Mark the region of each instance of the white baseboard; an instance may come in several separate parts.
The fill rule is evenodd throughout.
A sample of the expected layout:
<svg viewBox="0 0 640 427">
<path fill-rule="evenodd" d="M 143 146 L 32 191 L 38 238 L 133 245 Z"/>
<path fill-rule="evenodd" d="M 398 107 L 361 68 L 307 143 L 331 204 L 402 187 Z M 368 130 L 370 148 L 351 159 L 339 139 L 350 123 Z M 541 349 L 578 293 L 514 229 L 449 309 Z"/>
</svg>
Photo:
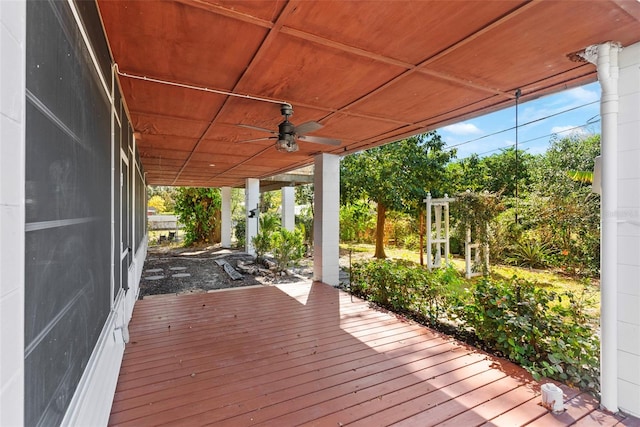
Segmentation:
<svg viewBox="0 0 640 427">
<path fill-rule="evenodd" d="M 125 293 L 121 290 L 116 299 L 115 308 L 109 315 L 85 370 L 62 422 L 61 426 L 107 426 L 109 417 L 125 346 L 122 329 L 117 329 L 122 326 L 125 315 Z"/>
<path fill-rule="evenodd" d="M 122 360 L 128 335 L 128 325 L 136 301 L 138 296 L 143 264 L 146 257 L 147 247 L 147 242 L 146 238 L 136 253 L 129 271 L 130 289 L 126 292 L 121 289 L 115 299 L 114 308 L 109 315 L 90 358 L 62 422 L 61 426 L 107 426 Z"/>
</svg>

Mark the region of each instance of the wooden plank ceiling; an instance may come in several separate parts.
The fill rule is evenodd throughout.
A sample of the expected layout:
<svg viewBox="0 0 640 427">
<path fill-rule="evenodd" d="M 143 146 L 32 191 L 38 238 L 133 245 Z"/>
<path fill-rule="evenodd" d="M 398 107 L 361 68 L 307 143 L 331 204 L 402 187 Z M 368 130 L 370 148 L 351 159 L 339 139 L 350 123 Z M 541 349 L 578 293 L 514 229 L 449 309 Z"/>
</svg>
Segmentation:
<svg viewBox="0 0 640 427">
<path fill-rule="evenodd" d="M 310 164 L 318 152 L 344 154 L 375 146 L 512 105 L 516 88 L 522 88 L 522 101 L 596 80 L 596 69 L 589 63 L 571 61 L 570 55 L 588 46 L 611 40 L 627 45 L 640 41 L 640 1 L 557 1 L 302 1 L 290 0 L 228 1 L 212 0 L 144 1 L 97 0 L 111 51 L 121 73 L 287 102 L 294 107 L 293 124 L 316 121 L 325 126 L 311 134 L 341 140 L 340 147 L 300 141 L 300 150 L 292 153 L 276 151 L 273 139 L 246 143 L 239 142 L 271 135 L 237 125 L 241 124 L 276 130 L 281 120 L 280 105 L 119 76 L 120 83 L 135 131 L 140 134 L 138 145 L 149 185 L 242 186 L 246 177 L 262 178 Z"/>
</svg>

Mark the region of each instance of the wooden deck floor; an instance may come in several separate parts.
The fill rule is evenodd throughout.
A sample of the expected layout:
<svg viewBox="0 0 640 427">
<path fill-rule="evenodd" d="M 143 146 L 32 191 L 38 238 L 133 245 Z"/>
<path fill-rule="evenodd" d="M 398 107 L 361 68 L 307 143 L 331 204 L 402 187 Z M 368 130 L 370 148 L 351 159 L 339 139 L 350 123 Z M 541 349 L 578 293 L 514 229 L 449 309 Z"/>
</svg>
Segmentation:
<svg viewBox="0 0 640 427">
<path fill-rule="evenodd" d="M 148 426 L 152 425 L 281 426 L 401 425 L 410 426 L 460 426 L 483 425 L 491 426 L 616 425 L 638 425 L 637 420 L 616 418 L 596 410 L 598 403 L 590 396 L 565 387 L 566 411 L 560 415 L 553 415 L 540 406 L 539 387 L 525 371 L 506 361 L 496 359 L 429 329 L 370 308 L 366 303 L 321 283 L 245 288 L 211 293 L 146 299 L 137 303 L 130 326 L 130 342 L 127 346 L 113 403 L 110 425 Z"/>
</svg>

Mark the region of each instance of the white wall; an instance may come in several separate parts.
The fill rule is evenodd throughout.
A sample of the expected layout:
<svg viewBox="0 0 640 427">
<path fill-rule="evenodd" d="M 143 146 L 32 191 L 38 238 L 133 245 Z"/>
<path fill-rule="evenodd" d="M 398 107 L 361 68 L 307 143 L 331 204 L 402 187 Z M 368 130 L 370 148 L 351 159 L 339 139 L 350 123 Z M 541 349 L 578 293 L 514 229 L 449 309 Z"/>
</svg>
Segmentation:
<svg viewBox="0 0 640 427">
<path fill-rule="evenodd" d="M 221 247 L 226 248 L 231 248 L 232 226 L 231 210 L 232 194 L 232 187 L 221 187 Z"/>
<path fill-rule="evenodd" d="M 24 278 L 25 212 L 24 208 L 25 184 L 25 81 L 26 6 L 24 2 L 14 2 L 0 1 L 0 86 L 0 426 L 19 426 L 23 424 L 24 389 Z"/>
<path fill-rule="evenodd" d="M 321 154 L 315 157 L 314 188 L 314 253 L 313 280 L 320 281 L 336 287 L 339 283 L 339 234 L 340 162 L 339 155 Z"/>
<path fill-rule="evenodd" d="M 282 227 L 290 231 L 295 231 L 295 187 L 281 187 L 282 203 L 282 211 L 281 209 L 282 217 Z"/>
<path fill-rule="evenodd" d="M 256 215 L 253 217 L 249 217 L 251 210 L 258 209 L 260 194 L 259 186 L 260 184 L 258 179 L 252 178 L 247 178 L 245 185 L 245 208 L 246 212 L 245 219 L 246 219 L 245 248 L 246 252 L 252 255 L 256 254 L 252 239 L 258 234 L 258 228 L 259 214 L 256 210 Z"/>
<path fill-rule="evenodd" d="M 640 43 L 624 48 L 619 55 L 619 104 L 618 127 L 618 265 L 617 307 L 618 355 L 618 406 L 623 411 L 636 416 L 640 416 Z"/>
</svg>

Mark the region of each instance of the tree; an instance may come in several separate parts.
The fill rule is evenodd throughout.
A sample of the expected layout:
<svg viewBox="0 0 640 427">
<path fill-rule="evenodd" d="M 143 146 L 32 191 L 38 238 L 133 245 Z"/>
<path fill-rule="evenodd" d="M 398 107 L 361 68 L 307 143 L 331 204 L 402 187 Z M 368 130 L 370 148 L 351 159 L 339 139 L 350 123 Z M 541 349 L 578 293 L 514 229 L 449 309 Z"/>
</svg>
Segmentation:
<svg viewBox="0 0 640 427">
<path fill-rule="evenodd" d="M 423 199 L 429 189 L 435 196 L 446 180 L 446 165 L 455 155 L 455 151 L 443 151 L 444 143 L 435 131 L 393 143 L 350 155 L 341 160 L 341 196 L 344 204 L 365 197 L 377 204 L 376 241 L 375 258 L 387 258 L 384 249 L 384 227 L 387 210 L 392 209 L 404 211 L 420 211 Z"/>
<path fill-rule="evenodd" d="M 549 243 L 558 255 L 561 266 L 576 271 L 586 269 L 588 273 L 596 274 L 599 268 L 600 206 L 600 197 L 592 192 L 588 181 L 575 179 L 575 171 L 582 171 L 584 176 L 594 169 L 594 158 L 600 154 L 600 135 L 583 136 L 573 135 L 569 137 L 552 139 L 550 147 L 545 154 L 536 158 L 531 167 L 531 182 L 530 189 L 531 195 L 536 197 L 537 203 L 530 208 L 529 219 L 530 228 L 536 229 L 538 239 Z"/>
<path fill-rule="evenodd" d="M 173 212 L 175 208 L 175 198 L 177 194 L 178 189 L 177 187 L 163 186 L 147 186 L 147 194 L 150 199 L 156 196 L 160 197 L 164 203 L 164 207 L 162 212 Z"/>
<path fill-rule="evenodd" d="M 490 156 L 482 158 L 475 154 L 448 165 L 448 170 L 450 178 L 447 188 L 449 194 L 455 194 L 467 191 L 478 192 L 486 191 L 501 194 L 507 197 L 515 197 L 516 179 L 516 153 L 515 148 L 508 148 Z M 520 193 L 530 185 L 530 166 L 536 157 L 518 149 L 517 171 L 518 175 L 518 189 Z"/>
<path fill-rule="evenodd" d="M 158 195 L 154 195 L 149 199 L 147 204 L 149 208 L 155 208 L 155 209 L 157 213 L 161 213 L 165 212 L 165 203 L 163 199 L 163 198 Z"/>
<path fill-rule="evenodd" d="M 175 210 L 180 222 L 182 223 L 185 231 L 185 242 L 188 246 L 193 243 L 211 243 L 220 241 L 220 220 L 221 198 L 220 190 L 215 188 L 204 188 L 180 187 L 177 192 Z"/>
</svg>

